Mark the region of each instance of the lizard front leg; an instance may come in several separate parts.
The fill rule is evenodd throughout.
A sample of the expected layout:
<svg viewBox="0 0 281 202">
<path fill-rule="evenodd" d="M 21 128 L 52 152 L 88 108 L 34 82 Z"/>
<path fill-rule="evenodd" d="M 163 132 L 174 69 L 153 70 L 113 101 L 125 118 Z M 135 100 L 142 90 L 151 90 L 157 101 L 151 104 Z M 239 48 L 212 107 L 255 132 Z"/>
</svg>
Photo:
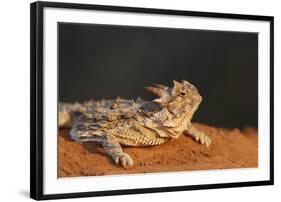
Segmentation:
<svg viewBox="0 0 281 202">
<path fill-rule="evenodd" d="M 114 161 L 117 164 L 122 163 L 120 164 L 124 167 L 127 166 L 131 166 L 133 165 L 133 161 L 131 157 L 126 153 L 124 153 L 121 146 L 117 140 L 113 136 L 109 135 L 105 135 L 105 138 L 103 142 L 102 140 L 102 145 L 105 151 Z"/>
<path fill-rule="evenodd" d="M 186 131 L 185 129 L 184 133 L 187 135 L 190 135 L 192 137 L 197 141 L 200 141 L 201 144 L 205 144 L 208 148 L 211 143 L 211 141 L 210 137 L 205 134 L 201 131 L 196 128 L 190 124 L 190 126 L 189 124 Z"/>
</svg>

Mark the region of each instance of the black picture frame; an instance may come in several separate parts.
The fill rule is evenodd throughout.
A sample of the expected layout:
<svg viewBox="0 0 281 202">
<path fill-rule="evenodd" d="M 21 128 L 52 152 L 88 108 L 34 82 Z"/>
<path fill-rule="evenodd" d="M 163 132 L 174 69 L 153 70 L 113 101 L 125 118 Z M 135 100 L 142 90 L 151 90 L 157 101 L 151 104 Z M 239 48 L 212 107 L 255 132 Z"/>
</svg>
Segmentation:
<svg viewBox="0 0 281 202">
<path fill-rule="evenodd" d="M 145 8 L 125 7 L 113 6 L 93 5 L 68 3 L 46 2 L 35 2 L 30 5 L 30 51 L 30 61 L 31 65 L 30 78 L 31 89 L 30 106 L 30 115 L 31 119 L 30 126 L 30 197 L 37 200 L 84 197 L 114 195 L 146 193 L 160 192 L 183 191 L 190 190 L 209 189 L 235 187 L 257 186 L 264 185 L 274 185 L 274 130 L 274 108 L 274 76 L 274 17 L 270 16 L 246 15 L 222 13 L 187 11 L 179 10 L 155 9 Z M 220 18 L 231 19 L 249 20 L 262 21 L 266 21 L 270 23 L 270 110 L 270 169 L 270 180 L 262 181 L 254 181 L 234 183 L 210 184 L 186 186 L 164 187 L 146 188 L 140 189 L 120 190 L 104 191 L 67 193 L 65 194 L 53 194 L 47 195 L 43 193 L 43 121 L 43 42 L 44 41 L 43 34 L 43 10 L 45 7 L 90 10 L 115 11 L 139 13 L 157 14 L 202 17 Z"/>
</svg>

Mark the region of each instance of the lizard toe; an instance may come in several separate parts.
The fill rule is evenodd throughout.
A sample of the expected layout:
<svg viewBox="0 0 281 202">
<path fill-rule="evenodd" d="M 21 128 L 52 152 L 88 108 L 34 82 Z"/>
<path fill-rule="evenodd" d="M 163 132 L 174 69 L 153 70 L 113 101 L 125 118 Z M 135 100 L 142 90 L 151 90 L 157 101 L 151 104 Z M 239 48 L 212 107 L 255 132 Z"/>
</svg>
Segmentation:
<svg viewBox="0 0 281 202">
<path fill-rule="evenodd" d="M 211 138 L 209 136 L 205 136 L 205 144 L 208 148 L 210 146 L 211 142 Z"/>
<path fill-rule="evenodd" d="M 121 153 L 123 154 L 120 154 L 114 158 L 115 163 L 118 164 L 120 163 L 123 167 L 130 166 L 134 165 L 133 164 L 133 161 L 131 157 L 127 154 L 125 153 Z"/>
<path fill-rule="evenodd" d="M 210 146 L 211 142 L 211 141 L 210 137 L 202 133 L 199 138 L 200 143 L 206 145 L 208 148 Z"/>
</svg>

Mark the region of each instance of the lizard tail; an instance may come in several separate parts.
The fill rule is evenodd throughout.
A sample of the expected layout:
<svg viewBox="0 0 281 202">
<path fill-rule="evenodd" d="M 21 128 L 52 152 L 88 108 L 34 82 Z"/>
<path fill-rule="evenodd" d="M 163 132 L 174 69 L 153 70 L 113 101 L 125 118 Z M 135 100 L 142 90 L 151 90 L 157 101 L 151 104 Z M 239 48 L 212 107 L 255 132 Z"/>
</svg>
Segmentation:
<svg viewBox="0 0 281 202">
<path fill-rule="evenodd" d="M 58 122 L 59 128 L 70 128 L 73 126 L 75 119 L 76 115 L 85 111 L 85 107 L 82 104 L 78 103 L 70 103 L 60 102 L 59 105 Z"/>
</svg>

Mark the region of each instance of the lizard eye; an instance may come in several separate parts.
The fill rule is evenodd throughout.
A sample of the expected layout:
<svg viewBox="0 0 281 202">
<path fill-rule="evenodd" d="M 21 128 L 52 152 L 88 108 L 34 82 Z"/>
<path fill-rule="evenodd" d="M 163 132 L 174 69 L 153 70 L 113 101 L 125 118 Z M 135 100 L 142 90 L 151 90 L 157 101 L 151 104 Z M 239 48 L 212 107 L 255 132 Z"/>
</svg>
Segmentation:
<svg viewBox="0 0 281 202">
<path fill-rule="evenodd" d="M 180 92 L 181 97 L 182 96 L 185 96 L 187 94 L 183 92 Z"/>
</svg>

